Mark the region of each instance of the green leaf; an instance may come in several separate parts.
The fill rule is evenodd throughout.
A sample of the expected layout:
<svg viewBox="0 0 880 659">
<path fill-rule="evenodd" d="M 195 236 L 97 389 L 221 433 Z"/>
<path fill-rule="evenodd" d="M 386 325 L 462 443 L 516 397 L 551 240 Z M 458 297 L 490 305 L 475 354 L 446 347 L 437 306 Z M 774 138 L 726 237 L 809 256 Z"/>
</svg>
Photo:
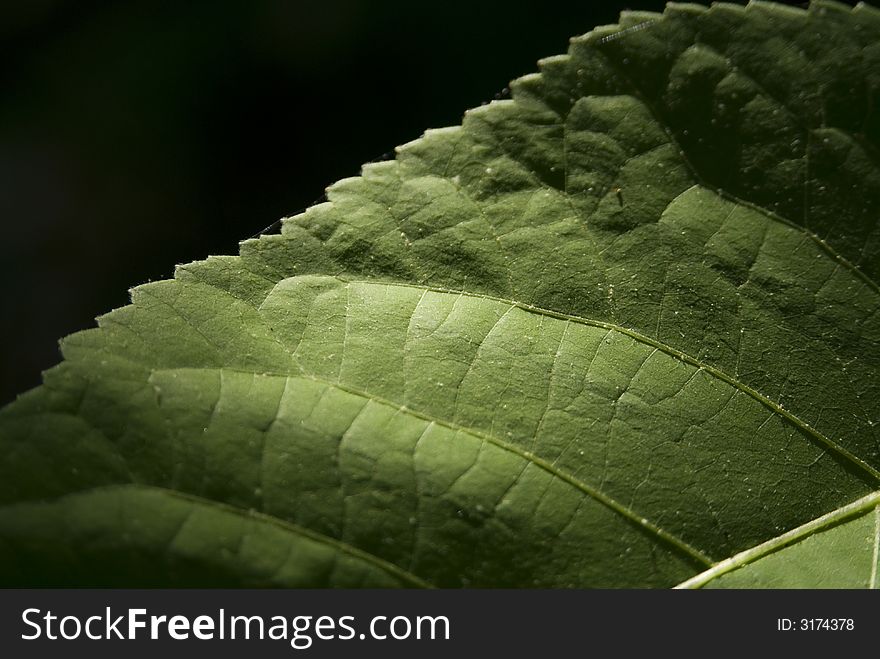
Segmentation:
<svg viewBox="0 0 880 659">
<path fill-rule="evenodd" d="M 632 12 L 571 42 L 569 54 L 542 60 L 540 73 L 513 82 L 513 98 L 469 111 L 460 127 L 435 130 L 328 190 L 328 201 L 285 221 L 280 234 L 243 242 L 238 257 L 214 257 L 178 268 L 174 279 L 133 288 L 131 305 L 99 318 L 99 326 L 63 340 L 64 363 L 46 373 L 43 384 L 0 412 L 0 579 L 7 584 L 157 585 L 666 587 L 678 584 L 724 586 L 876 586 L 878 529 L 871 527 L 880 485 L 880 11 L 815 1 L 807 12 L 769 3 L 669 6 L 663 15 Z"/>
</svg>

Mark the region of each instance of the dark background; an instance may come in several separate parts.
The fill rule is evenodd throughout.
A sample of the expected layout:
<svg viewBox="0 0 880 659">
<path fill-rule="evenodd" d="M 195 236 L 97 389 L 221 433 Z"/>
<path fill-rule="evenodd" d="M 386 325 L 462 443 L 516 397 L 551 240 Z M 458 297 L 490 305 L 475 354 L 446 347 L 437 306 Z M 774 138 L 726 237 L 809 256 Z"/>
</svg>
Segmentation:
<svg viewBox="0 0 880 659">
<path fill-rule="evenodd" d="M 128 302 L 128 287 L 172 275 L 173 266 L 217 254 L 236 254 L 238 241 L 313 203 L 334 180 L 359 173 L 359 166 L 420 135 L 426 128 L 458 124 L 464 110 L 492 99 L 512 78 L 535 70 L 537 58 L 566 51 L 568 37 L 615 20 L 621 8 L 660 10 L 660 1 L 445 0 L 441 2 L 377 0 L 334 0 L 166 1 L 25 0 L 0 4 L 0 184 L 2 319 L 0 363 L 0 405 L 40 382 L 40 371 L 58 362 L 57 338 L 94 325 L 94 317 Z"/>
</svg>

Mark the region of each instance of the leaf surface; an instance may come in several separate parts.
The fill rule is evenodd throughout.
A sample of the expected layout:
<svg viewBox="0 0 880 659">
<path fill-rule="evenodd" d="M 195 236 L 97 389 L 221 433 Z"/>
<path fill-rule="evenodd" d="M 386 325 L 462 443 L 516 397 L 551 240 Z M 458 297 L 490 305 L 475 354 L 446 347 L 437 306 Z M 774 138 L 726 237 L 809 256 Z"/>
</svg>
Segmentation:
<svg viewBox="0 0 880 659">
<path fill-rule="evenodd" d="M 238 257 L 214 257 L 178 268 L 174 279 L 133 288 L 131 305 L 99 318 L 99 327 L 64 339 L 65 362 L 45 374 L 44 384 L 0 412 L 0 573 L 5 583 L 341 586 L 480 586 L 871 585 L 869 513 L 841 521 L 840 511 L 877 494 L 880 477 L 880 227 L 880 11 L 816 1 L 807 12 L 767 3 L 669 6 L 663 15 L 632 12 L 573 41 L 567 55 L 541 60 L 541 72 L 513 82 L 513 98 L 468 111 L 461 127 L 435 130 L 328 190 L 328 201 L 285 221 L 280 234 L 243 242 Z M 843 567 L 822 558 L 837 551 Z"/>
</svg>

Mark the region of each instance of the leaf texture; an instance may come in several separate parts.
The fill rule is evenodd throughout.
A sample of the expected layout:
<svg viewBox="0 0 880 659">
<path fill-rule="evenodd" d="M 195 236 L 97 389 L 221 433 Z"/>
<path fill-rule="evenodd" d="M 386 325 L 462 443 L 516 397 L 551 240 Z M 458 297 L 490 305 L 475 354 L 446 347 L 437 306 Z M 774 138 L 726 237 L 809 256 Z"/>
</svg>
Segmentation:
<svg viewBox="0 0 880 659">
<path fill-rule="evenodd" d="M 541 60 L 541 72 L 512 82 L 513 98 L 469 111 L 460 127 L 435 130 L 328 190 L 328 201 L 284 221 L 281 233 L 243 242 L 237 257 L 214 257 L 178 268 L 174 279 L 134 288 L 131 305 L 99 318 L 99 326 L 63 340 L 64 362 L 46 373 L 43 384 L 0 412 L 0 579 L 8 584 L 483 587 L 876 586 L 876 499 L 880 477 L 880 113 L 880 11 L 816 1 L 805 11 L 768 3 L 669 6 L 663 15 L 634 12 L 572 41 L 568 54 Z"/>
</svg>

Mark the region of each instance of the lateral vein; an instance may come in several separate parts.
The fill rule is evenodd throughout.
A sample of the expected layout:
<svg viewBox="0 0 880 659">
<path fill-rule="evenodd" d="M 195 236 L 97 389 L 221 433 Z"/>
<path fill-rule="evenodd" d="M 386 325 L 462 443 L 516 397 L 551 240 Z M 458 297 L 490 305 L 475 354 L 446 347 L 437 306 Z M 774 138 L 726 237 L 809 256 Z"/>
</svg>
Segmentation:
<svg viewBox="0 0 880 659">
<path fill-rule="evenodd" d="M 424 420 L 457 432 L 463 432 L 508 452 L 515 454 L 558 479 L 579 490 L 624 518 L 628 521 L 701 565 L 710 566 L 714 564 L 713 559 L 703 552 L 672 533 L 658 526 L 603 492 L 567 473 L 561 470 L 550 462 L 526 450 L 483 432 L 415 410 L 342 383 L 305 373 L 291 374 L 260 371 L 260 375 L 272 377 L 297 378 L 314 381 L 394 409 L 403 414 Z M 255 371 L 224 367 L 185 367 L 178 369 L 154 369 L 154 371 L 169 370 L 223 370 L 251 375 L 257 375 Z"/>
<path fill-rule="evenodd" d="M 348 280 L 337 276 L 336 279 L 347 284 L 369 284 L 412 288 L 500 302 L 533 314 L 546 316 L 621 333 L 641 343 L 657 349 L 683 362 L 696 367 L 738 389 L 786 420 L 810 437 L 827 451 L 834 453 L 845 459 L 880 483 L 880 470 L 876 469 L 841 445 L 777 403 L 741 381 L 718 368 L 702 361 L 657 339 L 645 335 L 635 330 L 613 323 L 591 319 L 546 309 L 529 304 L 484 294 L 399 282 L 378 280 Z"/>
</svg>

